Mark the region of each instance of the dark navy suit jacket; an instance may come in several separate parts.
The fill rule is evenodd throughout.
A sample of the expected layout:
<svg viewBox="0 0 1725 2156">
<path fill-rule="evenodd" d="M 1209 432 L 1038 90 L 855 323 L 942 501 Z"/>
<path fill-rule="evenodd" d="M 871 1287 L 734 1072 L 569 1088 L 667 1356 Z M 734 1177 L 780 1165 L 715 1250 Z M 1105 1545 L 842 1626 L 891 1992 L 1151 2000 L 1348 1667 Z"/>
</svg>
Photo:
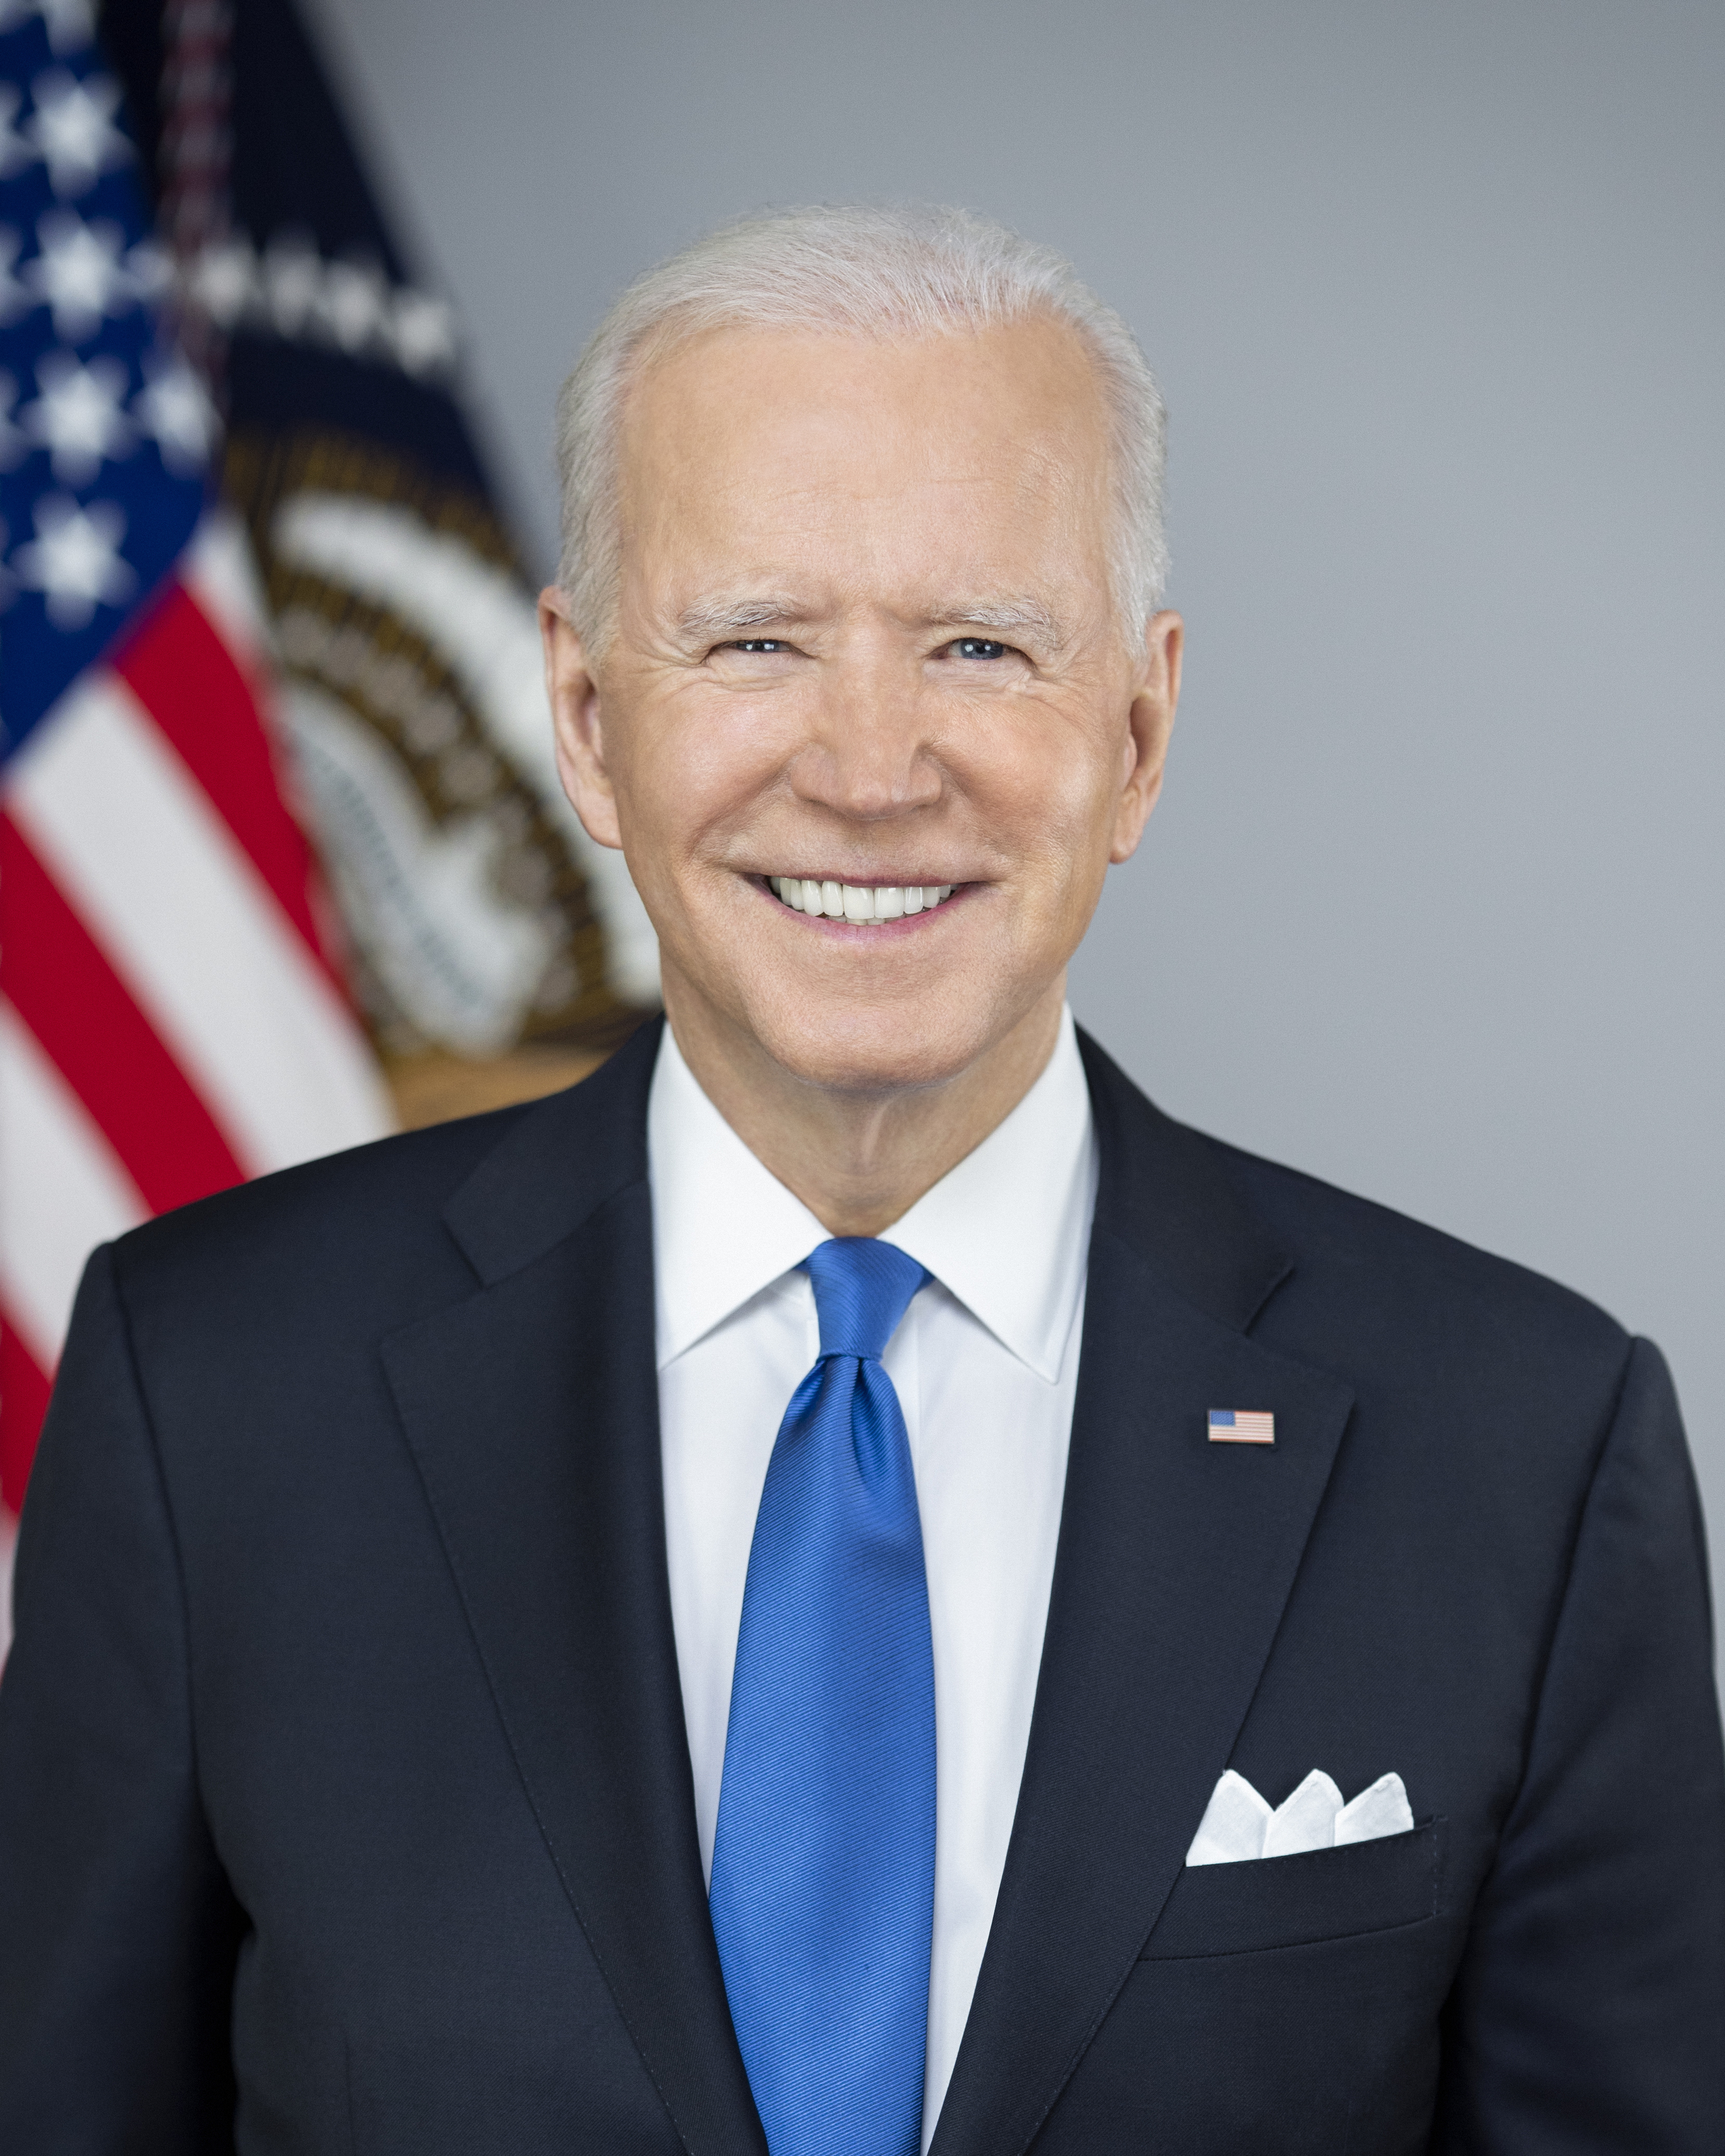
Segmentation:
<svg viewBox="0 0 1725 2156">
<path fill-rule="evenodd" d="M 705 1904 L 666 1582 L 644 1116 L 654 1029 L 564 1096 L 318 1163 L 157 1221 L 91 1260 L 24 1514 L 13 1655 L 0 1691 L 0 2147 L 9 2155 L 481 2156 L 762 2156 Z M 1572 1294 L 1388 1213 L 1170 1123 L 1086 1042 L 1101 1164 L 1070 1466 L 1034 1722 L 995 1921 L 932 2156 L 1557 2152 L 1717 2156 L 1725 2143 L 1725 1803 L 1697 1497 L 1661 1358 Z M 1404 1777 L 1417 1825 L 1391 1840 L 1188 1872 L 1182 1860 L 1219 1774 L 1231 1763 L 1274 1803 L 1320 1766 L 1350 1795 L 1389 1769 Z M 1209 1443 L 1211 1407 L 1273 1410 L 1273 1448 Z"/>
</svg>

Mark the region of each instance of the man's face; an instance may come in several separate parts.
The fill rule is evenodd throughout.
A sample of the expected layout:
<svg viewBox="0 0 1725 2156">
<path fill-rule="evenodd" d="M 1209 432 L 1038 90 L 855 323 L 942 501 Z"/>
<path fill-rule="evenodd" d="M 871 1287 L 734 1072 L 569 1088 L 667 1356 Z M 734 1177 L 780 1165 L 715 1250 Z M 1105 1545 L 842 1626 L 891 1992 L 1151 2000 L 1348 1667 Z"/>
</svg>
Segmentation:
<svg viewBox="0 0 1725 2156">
<path fill-rule="evenodd" d="M 593 836 L 622 847 L 660 939 L 668 1007 L 745 1039 L 800 1080 L 860 1092 L 940 1084 L 958 1075 L 1063 990 L 1065 967 L 1090 920 L 1107 865 L 1132 851 L 1158 788 L 1178 685 L 1179 624 L 1168 614 L 1129 645 L 1111 606 L 1109 468 L 1104 410 L 1085 351 L 1070 330 L 1044 322 L 906 342 L 734 329 L 703 335 L 651 365 L 630 396 L 621 444 L 622 580 L 615 631 L 594 665 L 548 598 L 547 640 L 565 783 Z M 898 918 L 839 921 L 786 904 L 774 881 L 900 893 Z M 952 896 L 913 913 L 906 888 Z"/>
</svg>

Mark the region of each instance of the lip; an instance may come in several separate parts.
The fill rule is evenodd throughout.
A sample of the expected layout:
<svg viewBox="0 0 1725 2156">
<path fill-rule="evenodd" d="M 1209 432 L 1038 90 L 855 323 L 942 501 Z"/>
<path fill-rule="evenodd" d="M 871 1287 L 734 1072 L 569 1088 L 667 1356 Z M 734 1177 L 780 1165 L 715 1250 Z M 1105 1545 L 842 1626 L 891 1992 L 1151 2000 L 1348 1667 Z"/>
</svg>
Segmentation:
<svg viewBox="0 0 1725 2156">
<path fill-rule="evenodd" d="M 874 942 L 913 934 L 934 926 L 942 917 L 971 900 L 983 886 L 975 882 L 953 881 L 950 897 L 935 909 L 886 921 L 850 922 L 798 911 L 783 902 L 772 889 L 765 874 L 749 875 L 746 879 L 776 913 L 806 930 L 845 942 Z M 895 880 L 903 886 L 923 881 L 922 876 L 907 875 L 897 879 L 882 875 L 870 876 L 870 888 L 891 887 Z M 855 874 L 827 875 L 811 871 L 805 880 L 857 884 Z"/>
</svg>

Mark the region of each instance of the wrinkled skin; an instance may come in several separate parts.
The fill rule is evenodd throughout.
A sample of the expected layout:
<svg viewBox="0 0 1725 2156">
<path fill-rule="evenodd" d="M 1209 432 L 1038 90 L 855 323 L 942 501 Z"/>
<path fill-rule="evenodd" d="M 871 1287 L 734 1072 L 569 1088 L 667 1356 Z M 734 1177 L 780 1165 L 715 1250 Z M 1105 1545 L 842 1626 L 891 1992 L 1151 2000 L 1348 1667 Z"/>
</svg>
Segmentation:
<svg viewBox="0 0 1725 2156">
<path fill-rule="evenodd" d="M 1132 855 L 1159 790 L 1178 695 L 1182 625 L 1166 612 L 1128 639 L 1110 601 L 1108 458 L 1103 407 L 1083 345 L 1062 325 L 1042 321 L 910 341 L 749 329 L 707 332 L 651 361 L 629 394 L 621 439 L 621 580 L 615 619 L 590 651 L 553 588 L 540 605 L 561 768 L 571 799 L 595 840 L 622 848 L 661 941 L 665 1004 L 680 1045 L 706 1091 L 757 1154 L 836 1233 L 872 1233 L 888 1224 L 1005 1116 L 1044 1066 L 1055 1037 L 1068 961 L 1091 917 L 1108 865 Z M 954 885 L 954 898 L 932 913 L 863 928 L 814 918 L 783 906 L 765 880 L 785 874 L 871 886 Z"/>
</svg>

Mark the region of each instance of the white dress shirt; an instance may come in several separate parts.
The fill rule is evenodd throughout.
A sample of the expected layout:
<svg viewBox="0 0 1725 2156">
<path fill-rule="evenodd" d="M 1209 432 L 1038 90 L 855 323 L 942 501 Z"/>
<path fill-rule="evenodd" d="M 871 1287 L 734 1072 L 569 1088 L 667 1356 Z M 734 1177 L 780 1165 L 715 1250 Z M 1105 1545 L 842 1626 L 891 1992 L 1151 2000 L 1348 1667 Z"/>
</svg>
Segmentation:
<svg viewBox="0 0 1725 2156">
<path fill-rule="evenodd" d="M 930 1609 L 936 1705 L 937 1815 L 923 2134 L 926 2150 L 952 2071 L 990 1927 L 1019 1793 L 1040 1658 L 1064 1491 L 1096 1172 L 1089 1095 L 1069 1013 L 1048 1065 L 1013 1113 L 884 1235 L 935 1276 L 913 1299 L 883 1358 L 903 1409 L 920 1507 Z M 789 1399 L 819 1355 L 819 1329 L 811 1281 L 798 1266 L 829 1231 L 750 1152 L 701 1091 L 666 1028 L 652 1084 L 647 1121 L 656 1271 L 656 1335 L 670 1585 L 703 1867 L 710 1881 L 734 1663 L 750 1548 L 770 1455 Z"/>
</svg>

